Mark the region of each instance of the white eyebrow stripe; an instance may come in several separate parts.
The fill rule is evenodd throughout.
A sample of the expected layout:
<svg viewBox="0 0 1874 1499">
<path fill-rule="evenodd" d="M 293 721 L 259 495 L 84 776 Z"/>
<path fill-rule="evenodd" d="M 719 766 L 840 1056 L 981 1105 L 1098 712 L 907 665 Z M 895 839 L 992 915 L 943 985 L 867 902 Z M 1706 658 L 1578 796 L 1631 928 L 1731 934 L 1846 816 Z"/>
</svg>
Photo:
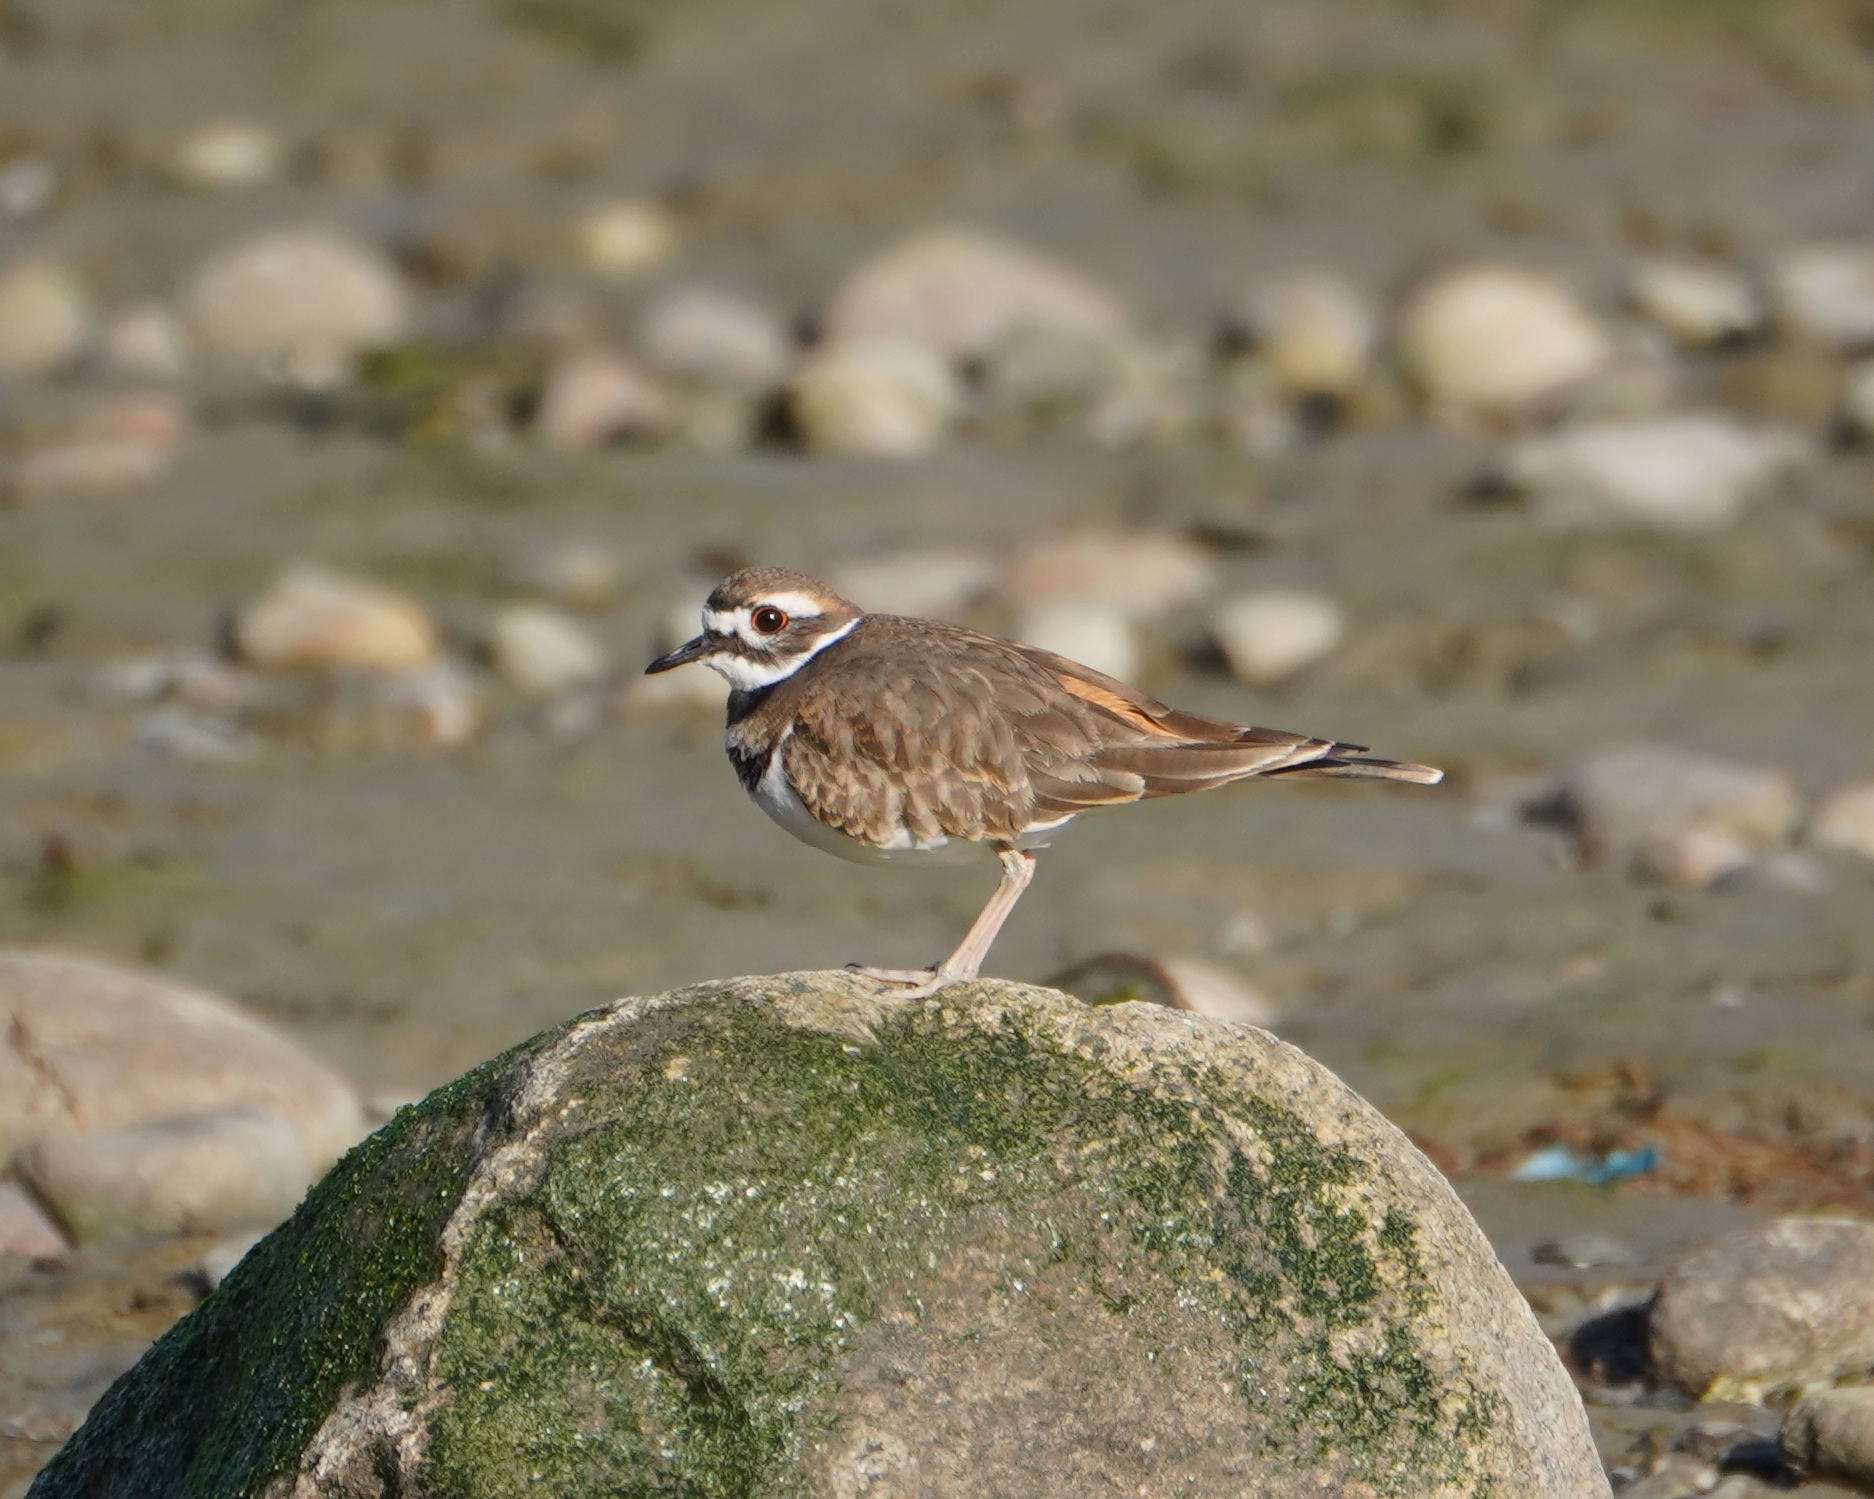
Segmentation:
<svg viewBox="0 0 1874 1499">
<path fill-rule="evenodd" d="M 796 592 L 784 592 L 764 596 L 756 601 L 756 606 L 767 605 L 779 608 L 791 617 L 804 618 L 821 617 L 825 611 L 815 599 L 808 595 Z"/>
<path fill-rule="evenodd" d="M 702 624 L 707 632 L 721 634 L 737 634 L 737 613 L 733 611 L 721 611 L 705 608 L 702 613 Z"/>
</svg>

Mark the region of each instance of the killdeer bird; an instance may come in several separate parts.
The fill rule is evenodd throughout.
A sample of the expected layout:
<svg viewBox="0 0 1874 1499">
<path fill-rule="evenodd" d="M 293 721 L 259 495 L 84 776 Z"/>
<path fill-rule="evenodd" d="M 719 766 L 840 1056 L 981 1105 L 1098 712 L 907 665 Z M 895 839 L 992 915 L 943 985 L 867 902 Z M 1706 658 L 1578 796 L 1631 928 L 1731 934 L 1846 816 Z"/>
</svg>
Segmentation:
<svg viewBox="0 0 1874 1499">
<path fill-rule="evenodd" d="M 722 581 L 703 606 L 703 634 L 649 664 L 647 674 L 701 661 L 729 682 L 726 750 L 745 789 L 778 824 L 807 843 L 860 863 L 952 857 L 986 847 L 1000 859 L 1002 880 L 954 953 L 930 970 L 856 969 L 918 998 L 977 975 L 988 949 L 1034 874 L 1035 849 L 1079 814 L 1090 809 L 1223 786 L 1253 777 L 1360 777 L 1435 784 L 1440 769 L 1367 757 L 1363 746 L 1219 721 L 1171 709 L 1113 678 L 1052 653 L 935 621 L 865 612 L 820 582 L 783 568 L 749 568 Z"/>
</svg>

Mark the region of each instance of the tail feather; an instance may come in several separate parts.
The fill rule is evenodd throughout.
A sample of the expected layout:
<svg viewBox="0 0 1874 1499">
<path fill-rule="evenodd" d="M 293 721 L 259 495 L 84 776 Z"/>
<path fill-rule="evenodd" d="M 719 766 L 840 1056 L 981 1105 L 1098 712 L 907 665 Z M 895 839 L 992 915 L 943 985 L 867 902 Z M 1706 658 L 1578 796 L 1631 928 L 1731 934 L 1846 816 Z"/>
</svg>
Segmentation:
<svg viewBox="0 0 1874 1499">
<path fill-rule="evenodd" d="M 1432 785 L 1441 782 L 1445 773 L 1440 769 L 1418 764 L 1351 755 L 1329 754 L 1321 759 L 1265 773 L 1271 778 L 1368 778 Z"/>
</svg>

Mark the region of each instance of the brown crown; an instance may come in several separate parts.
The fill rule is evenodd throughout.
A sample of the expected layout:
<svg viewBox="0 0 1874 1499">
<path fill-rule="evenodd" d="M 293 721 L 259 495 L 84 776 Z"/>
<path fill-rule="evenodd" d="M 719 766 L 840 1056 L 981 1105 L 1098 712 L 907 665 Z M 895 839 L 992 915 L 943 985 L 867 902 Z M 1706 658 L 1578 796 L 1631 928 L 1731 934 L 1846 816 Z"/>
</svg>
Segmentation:
<svg viewBox="0 0 1874 1499">
<path fill-rule="evenodd" d="M 805 574 L 789 569 L 773 567 L 750 567 L 736 572 L 719 584 L 708 598 L 707 608 L 719 611 L 730 611 L 747 606 L 774 594 L 788 592 L 803 594 L 814 599 L 826 615 L 856 616 L 862 611 L 827 585 Z"/>
</svg>

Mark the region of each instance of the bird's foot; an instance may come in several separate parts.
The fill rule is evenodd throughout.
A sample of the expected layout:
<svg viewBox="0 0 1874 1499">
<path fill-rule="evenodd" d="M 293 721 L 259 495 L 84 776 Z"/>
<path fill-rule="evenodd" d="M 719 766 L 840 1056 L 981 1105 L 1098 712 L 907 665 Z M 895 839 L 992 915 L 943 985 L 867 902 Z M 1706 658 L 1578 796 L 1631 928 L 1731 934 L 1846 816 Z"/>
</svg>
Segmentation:
<svg viewBox="0 0 1874 1499">
<path fill-rule="evenodd" d="M 893 969 L 873 967 L 854 963 L 847 965 L 848 970 L 887 986 L 894 986 L 893 998 L 918 999 L 929 997 L 949 985 L 960 980 L 964 975 L 946 971 L 941 965 L 919 969 Z"/>
</svg>

